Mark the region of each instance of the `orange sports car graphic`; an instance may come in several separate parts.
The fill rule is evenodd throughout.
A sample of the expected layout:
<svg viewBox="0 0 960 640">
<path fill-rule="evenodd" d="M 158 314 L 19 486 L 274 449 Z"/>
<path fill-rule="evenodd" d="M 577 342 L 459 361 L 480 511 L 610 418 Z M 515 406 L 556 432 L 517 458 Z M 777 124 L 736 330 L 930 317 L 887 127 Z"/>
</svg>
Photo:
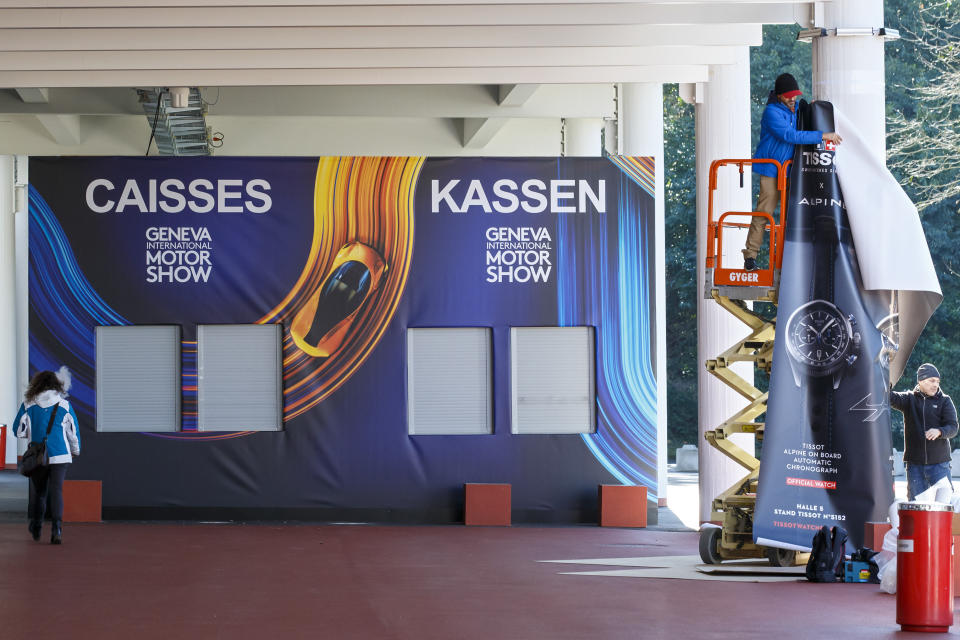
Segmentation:
<svg viewBox="0 0 960 640">
<path fill-rule="evenodd" d="M 353 242 L 344 246 L 336 255 L 328 273 L 320 286 L 294 318 L 291 329 L 291 334 L 296 345 L 307 354 L 317 357 L 329 357 L 341 347 L 360 309 L 377 289 L 386 270 L 386 263 L 375 249 L 358 242 Z"/>
</svg>

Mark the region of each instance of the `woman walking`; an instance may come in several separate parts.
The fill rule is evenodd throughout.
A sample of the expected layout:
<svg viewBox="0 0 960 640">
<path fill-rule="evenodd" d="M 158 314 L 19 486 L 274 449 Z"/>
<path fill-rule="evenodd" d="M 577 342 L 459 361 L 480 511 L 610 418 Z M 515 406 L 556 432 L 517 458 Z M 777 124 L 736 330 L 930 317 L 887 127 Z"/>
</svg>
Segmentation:
<svg viewBox="0 0 960 640">
<path fill-rule="evenodd" d="M 63 485 L 67 470 L 74 457 L 80 454 L 79 430 L 76 414 L 65 397 L 70 385 L 68 371 L 64 366 L 58 374 L 51 371 L 41 371 L 32 378 L 14 422 L 16 437 L 38 443 L 45 440 L 49 463 L 46 468 L 30 477 L 29 506 L 29 530 L 34 540 L 40 539 L 46 504 L 49 493 L 52 512 L 51 544 L 62 544 Z"/>
</svg>

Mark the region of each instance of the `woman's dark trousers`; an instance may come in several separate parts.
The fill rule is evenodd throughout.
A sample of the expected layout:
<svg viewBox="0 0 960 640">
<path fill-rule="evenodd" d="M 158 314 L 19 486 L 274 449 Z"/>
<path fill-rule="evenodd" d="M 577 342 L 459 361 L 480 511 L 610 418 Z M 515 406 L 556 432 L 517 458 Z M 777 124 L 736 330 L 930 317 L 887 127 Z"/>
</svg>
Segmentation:
<svg viewBox="0 0 960 640">
<path fill-rule="evenodd" d="M 63 514 L 63 486 L 69 463 L 64 464 L 52 464 L 47 467 L 47 472 L 30 477 L 29 505 L 30 527 L 31 533 L 36 532 L 33 537 L 38 538 L 44 517 L 48 498 L 49 497 L 51 511 L 50 515 L 53 525 L 53 538 L 59 541 Z"/>
</svg>

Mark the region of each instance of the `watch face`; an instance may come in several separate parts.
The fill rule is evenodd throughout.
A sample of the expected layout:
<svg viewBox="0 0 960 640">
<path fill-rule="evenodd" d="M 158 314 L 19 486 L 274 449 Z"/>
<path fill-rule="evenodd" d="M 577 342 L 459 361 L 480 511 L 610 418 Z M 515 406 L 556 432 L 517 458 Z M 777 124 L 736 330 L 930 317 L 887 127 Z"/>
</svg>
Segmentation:
<svg viewBox="0 0 960 640">
<path fill-rule="evenodd" d="M 836 306 L 825 300 L 814 300 L 798 308 L 790 317 L 787 324 L 787 348 L 791 356 L 805 368 L 810 375 L 826 375 L 833 372 L 843 361 L 850 347 L 852 330 L 849 320 Z"/>
</svg>

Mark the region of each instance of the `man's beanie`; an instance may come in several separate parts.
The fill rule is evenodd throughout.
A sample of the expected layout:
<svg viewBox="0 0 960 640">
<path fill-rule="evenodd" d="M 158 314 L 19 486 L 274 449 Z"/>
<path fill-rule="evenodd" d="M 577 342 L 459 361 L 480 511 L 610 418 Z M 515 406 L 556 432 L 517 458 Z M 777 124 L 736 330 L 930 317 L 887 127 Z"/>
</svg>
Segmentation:
<svg viewBox="0 0 960 640">
<path fill-rule="evenodd" d="M 924 363 L 918 368 L 917 375 L 917 381 L 919 382 L 926 379 L 935 377 L 936 378 L 940 378 L 940 374 L 934 365 L 929 363 Z"/>
<path fill-rule="evenodd" d="M 776 78 L 774 92 L 777 95 L 784 95 L 787 97 L 792 97 L 792 95 L 798 95 L 802 93 L 799 88 L 797 81 L 794 76 L 788 73 L 783 73 Z"/>
</svg>

